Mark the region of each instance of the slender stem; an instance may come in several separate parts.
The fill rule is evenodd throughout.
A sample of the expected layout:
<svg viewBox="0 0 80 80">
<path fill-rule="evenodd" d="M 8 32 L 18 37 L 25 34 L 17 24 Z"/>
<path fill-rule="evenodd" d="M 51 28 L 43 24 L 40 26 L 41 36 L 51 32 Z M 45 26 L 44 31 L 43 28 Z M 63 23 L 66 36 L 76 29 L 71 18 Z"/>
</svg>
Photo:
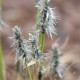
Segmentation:
<svg viewBox="0 0 80 80">
<path fill-rule="evenodd" d="M 0 9 L 2 6 L 2 0 L 0 0 Z"/>
<path fill-rule="evenodd" d="M 45 37 L 45 32 L 42 32 L 39 37 L 39 44 L 41 52 L 43 53 L 44 49 L 44 45 Z M 40 62 L 38 75 L 38 80 L 41 80 L 42 78 L 42 74 L 41 70 L 42 62 Z M 36 22 L 37 22 L 39 14 L 39 10 L 37 8 L 37 13 L 36 17 L 37 15 Z"/>
<path fill-rule="evenodd" d="M 43 53 L 44 47 L 45 35 L 44 33 L 41 33 L 39 39 L 40 37 L 40 44 L 39 42 L 41 52 Z M 38 80 L 41 80 L 42 78 L 42 74 L 41 69 L 42 63 L 41 61 L 39 67 Z"/>
<path fill-rule="evenodd" d="M 5 80 L 5 67 L 3 59 L 2 49 L 1 42 L 1 32 L 0 34 L 0 80 Z"/>
<path fill-rule="evenodd" d="M 40 40 L 39 45 L 40 45 L 40 49 L 43 53 L 44 48 L 44 44 L 45 34 L 43 33 L 41 33 L 39 37 L 39 42 Z M 36 24 L 38 19 L 39 13 L 39 11 L 36 7 Z"/>
<path fill-rule="evenodd" d="M 44 47 L 44 45 L 45 35 L 46 34 L 42 33 L 40 35 L 40 49 L 43 53 Z"/>
<path fill-rule="evenodd" d="M 3 59 L 2 59 L 2 47 L 1 47 L 1 38 L 0 38 L 0 77 L 3 80 Z M 1 36 L 0 36 L 1 37 Z"/>
<path fill-rule="evenodd" d="M 5 67 L 3 57 L 2 47 L 1 40 L 1 31 L 0 33 L 0 80 L 5 80 L 6 79 L 5 76 Z M 0 11 L 1 11 L 2 5 L 2 0 L 0 0 Z M 0 12 L 0 13 L 1 13 L 1 12 Z"/>
<path fill-rule="evenodd" d="M 2 47 L 1 42 L 1 31 L 0 33 L 0 80 L 5 80 L 5 67 L 3 59 Z M 2 5 L 2 0 L 0 0 L 0 11 L 1 11 Z M 0 12 L 0 13 L 1 13 L 1 12 Z"/>
<path fill-rule="evenodd" d="M 41 52 L 43 53 L 44 47 L 45 34 L 42 32 L 39 36 L 39 44 Z M 37 67 L 39 67 L 38 80 L 41 80 L 42 78 L 42 74 L 40 70 L 42 63 L 42 61 L 39 66 Z M 36 9 L 36 22 L 37 24 L 39 13 L 39 11 L 37 7 Z"/>
<path fill-rule="evenodd" d="M 28 73 L 30 80 L 33 80 L 31 75 L 30 70 L 28 66 L 27 61 L 26 64 L 25 62 Z"/>
</svg>

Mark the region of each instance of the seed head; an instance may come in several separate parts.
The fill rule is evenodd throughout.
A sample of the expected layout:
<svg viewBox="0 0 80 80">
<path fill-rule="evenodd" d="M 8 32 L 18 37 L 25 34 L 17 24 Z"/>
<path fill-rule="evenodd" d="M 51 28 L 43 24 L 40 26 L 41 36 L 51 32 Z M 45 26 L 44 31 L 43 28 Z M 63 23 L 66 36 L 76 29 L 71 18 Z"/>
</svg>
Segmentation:
<svg viewBox="0 0 80 80">
<path fill-rule="evenodd" d="M 30 47 L 28 41 L 29 40 L 24 39 L 23 35 L 22 37 L 22 32 L 20 28 L 17 26 L 16 26 L 13 28 L 12 29 L 14 36 L 9 39 L 12 39 L 13 42 L 12 47 L 14 47 L 14 51 L 16 52 L 16 58 L 15 58 L 17 63 L 17 61 L 19 61 L 24 64 L 22 65 L 24 66 L 25 65 L 25 61 L 30 61 L 31 59 L 31 53 L 30 55 L 31 52 Z"/>
<path fill-rule="evenodd" d="M 51 53 L 52 53 L 52 58 L 51 69 L 53 72 L 53 74 L 57 74 L 59 78 L 62 78 L 63 73 L 63 69 L 61 64 L 60 57 L 61 52 L 60 52 L 58 44 L 55 43 L 55 45 L 53 45 L 52 49 L 53 49 Z"/>
<path fill-rule="evenodd" d="M 44 58 L 44 56 L 41 51 L 40 48 L 37 43 L 37 37 L 29 33 L 29 40 L 31 44 L 31 47 L 33 59 L 34 59 L 40 63 Z"/>
<path fill-rule="evenodd" d="M 52 9 L 49 5 L 50 0 L 41 0 L 39 1 L 38 2 L 36 6 L 38 8 L 39 14 L 37 20 L 38 18 L 37 23 L 37 28 L 35 29 L 39 31 L 39 35 L 41 33 L 45 33 L 52 38 L 52 34 L 56 34 L 55 30 L 57 30 L 55 28 L 57 16 L 56 18 L 55 14 Z"/>
</svg>

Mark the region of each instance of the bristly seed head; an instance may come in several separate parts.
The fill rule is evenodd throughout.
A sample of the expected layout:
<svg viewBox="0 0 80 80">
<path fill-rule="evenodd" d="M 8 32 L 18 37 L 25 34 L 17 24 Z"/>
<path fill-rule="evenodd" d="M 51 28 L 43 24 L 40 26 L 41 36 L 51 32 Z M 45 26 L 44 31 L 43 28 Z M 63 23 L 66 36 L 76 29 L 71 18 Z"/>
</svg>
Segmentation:
<svg viewBox="0 0 80 80">
<path fill-rule="evenodd" d="M 37 23 L 36 31 L 38 31 L 40 35 L 40 33 L 45 33 L 52 38 L 52 34 L 56 34 L 55 29 L 56 31 L 55 27 L 56 23 L 57 16 L 56 18 L 54 11 L 53 13 L 52 7 L 51 9 L 49 5 L 50 0 L 41 0 L 37 2 L 36 7 L 38 8 L 39 14 L 37 20 L 38 18 Z"/>
<path fill-rule="evenodd" d="M 51 53 L 52 53 L 53 56 L 52 57 L 51 70 L 52 71 L 54 72 L 52 73 L 58 75 L 59 78 L 62 78 L 63 74 L 63 68 L 60 60 L 60 56 L 61 52 L 60 53 L 59 47 L 57 43 L 55 43 L 52 48 L 53 49 Z"/>
<path fill-rule="evenodd" d="M 44 58 L 44 54 L 41 53 L 40 48 L 38 45 L 37 40 L 37 36 L 33 35 L 29 33 L 29 39 L 28 40 L 24 39 L 23 35 L 22 37 L 22 32 L 20 28 L 18 26 L 14 26 L 16 27 L 12 28 L 14 36 L 9 38 L 12 39 L 13 42 L 12 47 L 14 47 L 14 49 L 16 53 L 16 62 L 19 61 L 23 64 L 23 67 L 25 67 L 25 61 L 29 62 L 33 60 L 37 61 L 39 63 L 40 65 L 40 63 Z"/>
<path fill-rule="evenodd" d="M 16 26 L 13 28 L 12 29 L 14 36 L 9 38 L 12 39 L 13 42 L 12 47 L 14 47 L 14 49 L 16 53 L 16 58 L 15 58 L 17 63 L 17 61 L 20 61 L 23 65 L 25 68 L 25 62 L 27 59 L 27 62 L 31 60 L 31 53 L 30 55 L 31 52 L 30 47 L 28 41 L 29 40 L 24 39 L 24 36 L 23 38 L 22 33 L 19 27 L 17 26 Z"/>
<path fill-rule="evenodd" d="M 37 37 L 36 36 L 29 33 L 29 40 L 31 44 L 31 47 L 33 59 L 34 59 L 40 63 L 44 58 L 44 54 L 42 54 L 42 53 L 39 46 L 38 47 L 37 41 Z"/>
</svg>

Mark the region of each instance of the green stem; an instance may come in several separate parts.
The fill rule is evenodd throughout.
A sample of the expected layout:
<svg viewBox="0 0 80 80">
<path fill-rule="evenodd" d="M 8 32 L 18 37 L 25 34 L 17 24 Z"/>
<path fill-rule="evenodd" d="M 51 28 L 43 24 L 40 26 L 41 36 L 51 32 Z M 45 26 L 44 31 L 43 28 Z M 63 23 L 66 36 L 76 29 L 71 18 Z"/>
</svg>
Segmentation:
<svg viewBox="0 0 80 80">
<path fill-rule="evenodd" d="M 5 67 L 3 59 L 3 55 L 1 42 L 1 31 L 0 33 L 0 80 L 5 80 Z M 0 0 L 0 10 L 2 7 L 2 0 Z"/>
<path fill-rule="evenodd" d="M 39 39 L 40 42 L 39 43 L 41 52 L 43 52 L 44 48 L 44 43 L 45 37 L 45 33 L 41 33 Z M 37 24 L 39 14 L 39 10 L 37 8 L 36 10 L 36 22 Z"/>
<path fill-rule="evenodd" d="M 46 34 L 42 33 L 40 35 L 40 49 L 43 53 L 44 47 L 44 45 L 45 35 Z"/>
<path fill-rule="evenodd" d="M 2 0 L 0 0 L 0 9 L 2 6 Z"/>
<path fill-rule="evenodd" d="M 31 75 L 30 70 L 28 66 L 27 61 L 26 64 L 25 62 L 28 73 L 30 80 L 33 80 Z"/>
<path fill-rule="evenodd" d="M 2 49 L 1 42 L 1 38 L 0 39 L 0 80 L 5 80 L 5 67 L 3 59 Z M 0 36 L 1 37 L 1 33 Z"/>
<path fill-rule="evenodd" d="M 41 52 L 43 53 L 44 47 L 45 34 L 43 33 L 41 33 L 39 37 L 39 44 Z M 42 74 L 40 70 L 42 63 L 42 61 L 39 66 L 39 71 L 38 76 L 38 80 L 41 80 L 42 78 Z M 37 8 L 36 10 L 36 22 L 37 24 L 39 14 L 39 10 Z"/>
</svg>

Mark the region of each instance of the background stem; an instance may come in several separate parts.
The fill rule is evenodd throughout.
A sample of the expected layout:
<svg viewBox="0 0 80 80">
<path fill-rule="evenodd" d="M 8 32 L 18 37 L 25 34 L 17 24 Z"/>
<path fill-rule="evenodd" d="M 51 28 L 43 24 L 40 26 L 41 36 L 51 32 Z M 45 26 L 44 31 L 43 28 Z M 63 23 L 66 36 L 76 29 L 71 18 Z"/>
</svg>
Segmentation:
<svg viewBox="0 0 80 80">
<path fill-rule="evenodd" d="M 1 42 L 1 31 L 0 33 L 0 80 L 5 80 L 6 79 L 5 76 L 5 67 L 3 59 L 2 47 Z M 0 9 L 2 8 L 2 0 L 0 0 Z M 1 11 L 2 10 L 0 10 L 0 11 Z M 0 13 L 0 15 L 1 15 L 1 14 Z"/>
<path fill-rule="evenodd" d="M 2 47 L 1 44 L 1 32 L 0 34 L 0 80 L 5 80 L 5 67 L 3 59 Z"/>
<path fill-rule="evenodd" d="M 2 6 L 2 0 L 0 0 L 0 9 Z"/>
</svg>

